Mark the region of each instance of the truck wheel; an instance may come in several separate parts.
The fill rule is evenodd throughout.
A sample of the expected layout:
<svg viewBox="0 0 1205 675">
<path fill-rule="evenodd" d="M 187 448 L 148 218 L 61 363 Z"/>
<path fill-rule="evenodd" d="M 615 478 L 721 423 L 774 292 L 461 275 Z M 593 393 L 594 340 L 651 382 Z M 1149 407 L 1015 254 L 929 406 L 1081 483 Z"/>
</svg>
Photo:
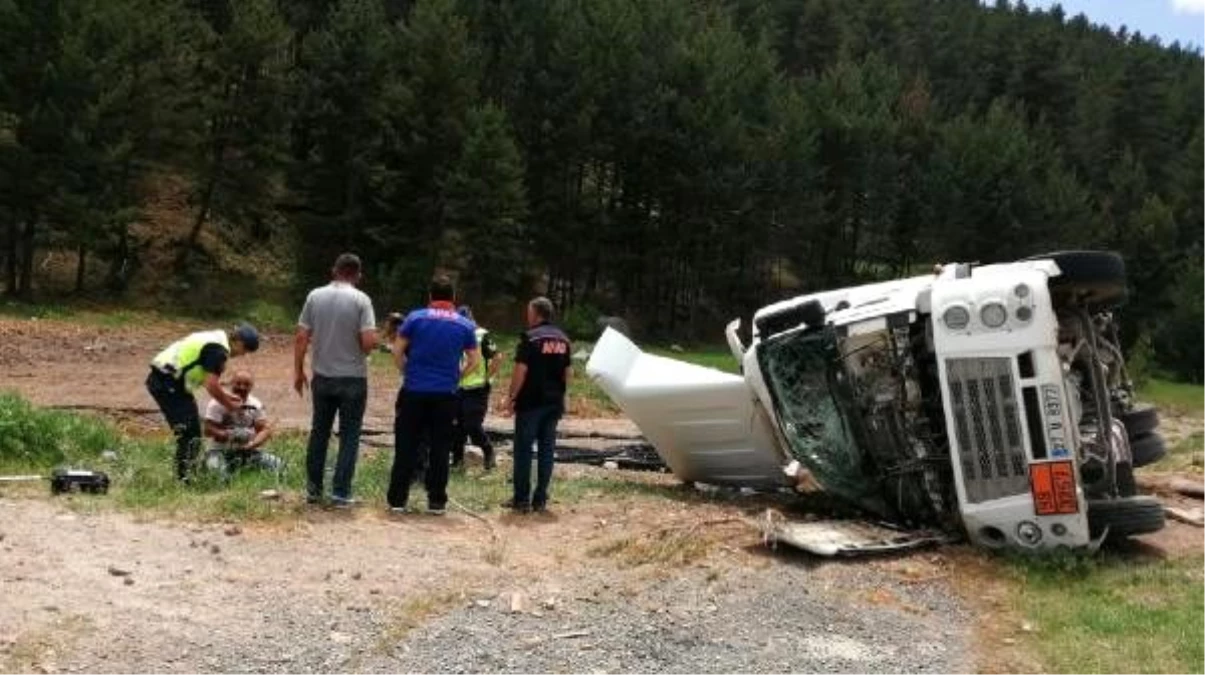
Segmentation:
<svg viewBox="0 0 1205 675">
<path fill-rule="evenodd" d="M 1131 449 L 1134 468 L 1146 466 L 1154 463 L 1166 456 L 1166 445 L 1162 436 L 1157 433 L 1150 433 L 1131 439 Z"/>
<path fill-rule="evenodd" d="M 1112 307 L 1123 303 L 1127 297 L 1125 264 L 1120 255 L 1111 252 L 1093 251 L 1065 251 L 1045 254 L 1031 257 L 1026 260 L 1053 260 L 1059 267 L 1061 275 L 1050 280 L 1051 291 L 1057 296 L 1068 297 L 1091 307 Z"/>
<path fill-rule="evenodd" d="M 1134 439 L 1152 432 L 1159 426 L 1159 419 L 1157 410 L 1149 404 L 1139 404 L 1127 412 L 1116 413 L 1114 417 L 1124 423 L 1129 439 Z"/>
<path fill-rule="evenodd" d="M 1148 496 L 1104 500 L 1092 500 L 1088 502 L 1088 517 L 1090 533 L 1093 538 L 1098 537 L 1108 529 L 1110 538 L 1118 538 L 1154 532 L 1162 529 L 1166 525 L 1163 506 L 1158 499 Z"/>
</svg>

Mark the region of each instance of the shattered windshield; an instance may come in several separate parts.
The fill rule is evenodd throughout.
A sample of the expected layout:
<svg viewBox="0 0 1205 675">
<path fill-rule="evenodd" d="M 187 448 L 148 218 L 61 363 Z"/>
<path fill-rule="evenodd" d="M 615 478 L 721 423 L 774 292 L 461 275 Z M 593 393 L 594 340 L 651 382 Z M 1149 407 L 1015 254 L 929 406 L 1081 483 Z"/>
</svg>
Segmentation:
<svg viewBox="0 0 1205 675">
<path fill-rule="evenodd" d="M 843 377 L 834 336 L 828 330 L 790 333 L 772 338 L 759 346 L 759 360 L 775 403 L 776 410 L 792 455 L 806 468 L 827 491 L 874 512 L 883 513 L 886 508 L 875 481 L 865 475 L 863 457 L 842 408 Z"/>
</svg>

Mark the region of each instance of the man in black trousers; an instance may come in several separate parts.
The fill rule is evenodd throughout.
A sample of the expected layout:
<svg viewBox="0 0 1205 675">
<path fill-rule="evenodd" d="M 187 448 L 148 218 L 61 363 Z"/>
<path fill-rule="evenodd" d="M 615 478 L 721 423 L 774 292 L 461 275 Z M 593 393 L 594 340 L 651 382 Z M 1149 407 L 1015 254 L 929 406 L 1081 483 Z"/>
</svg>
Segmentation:
<svg viewBox="0 0 1205 675">
<path fill-rule="evenodd" d="M 463 376 L 477 368 L 480 360 L 474 323 L 458 314 L 454 305 L 454 286 L 447 276 L 437 276 L 430 285 L 428 307 L 410 313 L 398 329 L 392 347 L 395 361 L 403 375 L 403 383 L 397 399 L 395 425 L 396 451 L 387 498 L 392 513 L 407 512 L 412 476 L 417 464 L 420 441 L 428 435 L 430 447 L 425 481 L 428 499 L 428 513 L 439 516 L 446 513 L 449 458 L 453 440 L 453 427 L 458 411 L 458 387 Z"/>
</svg>

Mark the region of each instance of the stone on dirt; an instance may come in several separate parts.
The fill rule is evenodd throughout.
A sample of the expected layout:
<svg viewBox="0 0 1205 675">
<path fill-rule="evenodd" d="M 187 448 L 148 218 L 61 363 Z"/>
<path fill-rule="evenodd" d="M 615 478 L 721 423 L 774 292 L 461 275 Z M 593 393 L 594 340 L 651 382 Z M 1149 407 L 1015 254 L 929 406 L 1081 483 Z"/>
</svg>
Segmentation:
<svg viewBox="0 0 1205 675">
<path fill-rule="evenodd" d="M 124 577 L 131 575 L 131 571 L 111 564 L 108 568 L 108 573 L 113 576 Z"/>
</svg>

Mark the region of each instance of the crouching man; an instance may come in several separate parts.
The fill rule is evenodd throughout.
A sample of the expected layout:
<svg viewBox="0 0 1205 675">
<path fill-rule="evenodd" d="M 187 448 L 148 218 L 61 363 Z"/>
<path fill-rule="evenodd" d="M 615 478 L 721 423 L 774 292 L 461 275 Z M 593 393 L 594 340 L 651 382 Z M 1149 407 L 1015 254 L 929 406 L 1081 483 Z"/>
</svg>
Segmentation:
<svg viewBox="0 0 1205 675">
<path fill-rule="evenodd" d="M 243 403 L 233 410 L 217 400 L 211 400 L 206 408 L 204 423 L 204 433 L 212 442 L 205 460 L 206 467 L 227 479 L 233 471 L 244 468 L 253 468 L 279 473 L 283 467 L 283 462 L 279 457 L 263 451 L 262 446 L 273 436 L 273 430 L 267 419 L 264 407 L 260 400 L 251 394 L 254 384 L 253 376 L 246 369 L 235 373 L 231 385 L 232 391 Z"/>
</svg>

